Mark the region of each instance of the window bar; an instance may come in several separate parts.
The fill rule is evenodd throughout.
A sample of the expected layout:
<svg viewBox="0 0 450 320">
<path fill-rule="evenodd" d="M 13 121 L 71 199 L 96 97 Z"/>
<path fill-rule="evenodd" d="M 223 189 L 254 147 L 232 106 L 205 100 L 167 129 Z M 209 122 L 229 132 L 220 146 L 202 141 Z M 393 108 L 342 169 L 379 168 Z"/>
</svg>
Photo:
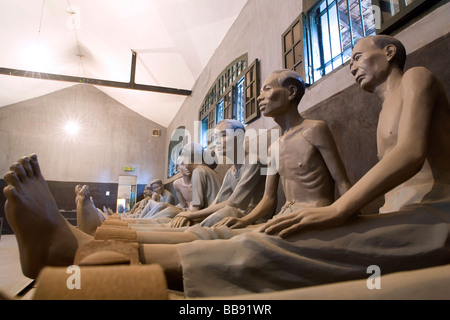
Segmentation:
<svg viewBox="0 0 450 320">
<path fill-rule="evenodd" d="M 307 31 L 306 30 L 307 38 L 306 40 L 307 44 L 307 50 L 308 64 L 307 68 L 308 80 L 311 84 L 314 83 L 314 79 L 312 73 L 312 68 L 313 64 L 312 57 L 312 52 L 311 34 L 310 21 L 309 17 L 305 20 L 305 24 Z"/>
<path fill-rule="evenodd" d="M 352 22 L 351 15 L 349 0 L 346 0 L 348 13 L 349 22 L 350 36 L 352 48 L 354 47 L 353 32 Z"/>
<path fill-rule="evenodd" d="M 399 12 L 402 12 L 406 7 L 406 5 L 405 0 L 399 0 Z"/>
<path fill-rule="evenodd" d="M 395 15 L 395 10 L 394 3 L 390 0 L 389 1 L 389 5 L 390 15 L 393 16 Z M 400 2 L 399 0 L 399 8 L 400 6 L 401 0 Z"/>
<path fill-rule="evenodd" d="M 326 74 L 324 73 L 325 69 L 324 66 L 325 64 L 323 52 L 322 35 L 322 26 L 320 22 L 320 10 L 318 7 L 318 13 L 315 17 L 315 23 L 317 31 L 318 38 L 317 40 L 320 51 L 319 56 L 320 54 L 320 61 L 319 68 L 316 70 L 320 71 L 322 77 Z M 313 67 L 314 69 L 314 65 L 313 63 Z"/>
<path fill-rule="evenodd" d="M 338 0 L 335 0 L 337 17 L 338 27 L 339 32 L 340 48 L 341 63 L 344 64 L 343 55 L 344 55 L 343 52 L 344 50 L 342 40 L 341 26 L 340 21 L 340 13 Z"/>
<path fill-rule="evenodd" d="M 305 20 L 307 27 L 307 48 L 308 64 L 307 68 L 308 76 L 308 80 L 310 84 L 314 83 L 314 80 L 312 76 L 312 54 L 311 33 L 309 25 L 309 19 L 305 19 Z"/>
<path fill-rule="evenodd" d="M 332 45 L 331 34 L 330 23 L 329 10 L 329 6 L 327 6 L 326 11 L 327 16 L 328 30 L 328 38 L 330 46 L 330 59 L 332 70 L 334 70 L 333 63 L 332 63 L 334 58 L 333 54 Z M 324 75 L 326 71 L 325 70 L 325 65 L 324 68 Z"/>
<path fill-rule="evenodd" d="M 306 38 L 307 44 L 307 48 L 308 48 L 307 52 L 308 56 L 308 71 L 307 69 L 308 75 L 308 81 L 309 79 L 310 83 L 314 83 L 314 80 L 312 76 L 312 71 L 311 66 L 313 65 L 312 58 L 312 46 L 311 39 L 312 35 L 311 34 L 310 19 L 309 14 L 305 20 L 305 24 L 307 29 L 306 35 L 307 33 L 307 40 Z"/>
<path fill-rule="evenodd" d="M 362 7 L 361 4 L 361 0 L 358 0 L 358 3 L 360 12 L 360 16 L 362 29 L 362 34 L 363 32 L 362 36 L 365 37 L 366 35 L 365 27 L 365 23 L 363 17 Z"/>
</svg>

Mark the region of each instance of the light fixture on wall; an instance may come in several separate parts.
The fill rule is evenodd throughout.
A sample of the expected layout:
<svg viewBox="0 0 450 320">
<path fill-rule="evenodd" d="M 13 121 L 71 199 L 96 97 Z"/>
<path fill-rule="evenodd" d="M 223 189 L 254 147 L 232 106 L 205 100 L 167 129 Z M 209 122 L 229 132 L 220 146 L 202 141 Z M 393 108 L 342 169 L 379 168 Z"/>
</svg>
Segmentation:
<svg viewBox="0 0 450 320">
<path fill-rule="evenodd" d="M 85 130 L 85 126 L 83 124 L 83 118 L 78 115 L 70 110 L 65 110 L 59 125 L 58 135 L 58 139 L 65 143 L 79 143 L 80 141 L 79 137 L 81 133 Z"/>
<path fill-rule="evenodd" d="M 76 137 L 81 130 L 82 128 L 82 122 L 79 113 L 77 112 L 78 108 L 78 93 L 80 89 L 80 87 L 75 85 L 74 90 L 75 92 L 73 100 L 73 106 L 71 110 L 67 110 L 64 123 L 64 131 L 67 136 L 72 138 Z"/>
<path fill-rule="evenodd" d="M 79 14 L 80 10 L 79 7 L 71 5 L 69 0 L 68 1 L 69 5 L 66 12 L 70 14 L 71 18 L 67 22 L 69 28 L 74 31 L 74 36 L 77 47 L 77 56 L 79 60 L 79 66 L 78 64 L 79 71 L 78 73 L 82 72 L 84 77 L 86 77 L 86 74 L 83 61 L 84 56 L 81 51 L 80 43 L 78 37 L 77 30 L 80 29 L 79 21 Z M 77 108 L 78 92 L 80 89 L 78 85 L 75 89 L 75 92 L 73 108 L 73 114 L 72 118 L 67 121 L 64 127 L 66 134 L 75 137 L 81 129 L 81 122 L 77 119 L 78 117 Z M 78 16 L 75 17 L 76 13 Z"/>
<path fill-rule="evenodd" d="M 82 129 L 82 121 L 80 115 L 78 111 L 79 107 L 78 106 L 78 94 L 81 86 L 75 86 L 74 88 L 73 107 L 68 109 L 65 115 L 65 118 L 63 122 L 63 128 L 65 133 L 68 138 L 70 137 L 73 138 L 77 137 L 79 133 Z"/>
<path fill-rule="evenodd" d="M 72 121 L 67 122 L 64 128 L 67 134 L 72 135 L 72 136 L 77 134 L 80 128 L 79 124 L 75 121 L 72 120 Z"/>
</svg>

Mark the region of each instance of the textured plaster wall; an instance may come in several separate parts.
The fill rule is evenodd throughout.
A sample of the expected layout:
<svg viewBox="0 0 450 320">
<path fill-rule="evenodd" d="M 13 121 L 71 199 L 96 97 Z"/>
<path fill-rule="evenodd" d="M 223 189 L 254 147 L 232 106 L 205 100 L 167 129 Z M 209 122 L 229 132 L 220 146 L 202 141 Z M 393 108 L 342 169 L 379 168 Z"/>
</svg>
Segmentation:
<svg viewBox="0 0 450 320">
<path fill-rule="evenodd" d="M 4 173 L 9 169 L 9 165 L 20 157 L 36 152 L 40 160 L 41 168 L 47 180 L 60 181 L 78 181 L 104 183 L 117 183 L 120 175 L 137 175 L 139 184 L 145 184 L 156 177 L 160 177 L 164 170 L 165 156 L 157 151 L 165 148 L 165 130 L 166 129 L 132 111 L 91 85 L 77 85 L 43 96 L 0 108 L 0 171 Z M 64 123 L 71 118 L 78 119 L 81 128 L 77 136 L 73 137 L 64 132 Z M 152 136 L 152 129 L 161 129 L 162 136 L 157 138 Z M 122 170 L 126 166 L 135 167 L 135 172 L 127 173 Z"/>
</svg>

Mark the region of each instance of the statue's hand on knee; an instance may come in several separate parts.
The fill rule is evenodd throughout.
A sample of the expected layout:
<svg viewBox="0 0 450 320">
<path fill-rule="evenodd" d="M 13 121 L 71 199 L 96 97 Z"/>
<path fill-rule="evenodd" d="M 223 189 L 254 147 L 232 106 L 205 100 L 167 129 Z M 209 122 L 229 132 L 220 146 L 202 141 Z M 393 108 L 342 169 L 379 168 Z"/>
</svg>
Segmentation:
<svg viewBox="0 0 450 320">
<path fill-rule="evenodd" d="M 187 226 L 191 226 L 193 224 L 191 220 L 189 218 L 179 214 L 179 215 L 173 218 L 170 224 L 170 227 L 173 228 L 178 228 Z"/>
<path fill-rule="evenodd" d="M 240 218 L 234 217 L 228 217 L 221 220 L 221 221 L 214 225 L 214 227 L 217 227 L 226 226 L 232 229 L 241 228 L 247 227 L 248 223 L 244 221 Z"/>
<path fill-rule="evenodd" d="M 271 235 L 278 234 L 282 238 L 286 238 L 306 230 L 311 230 L 326 229 L 336 227 L 345 223 L 351 215 L 340 213 L 338 211 L 332 204 L 331 206 L 325 207 L 296 210 L 289 214 L 281 216 L 266 223 L 261 231 Z"/>
</svg>

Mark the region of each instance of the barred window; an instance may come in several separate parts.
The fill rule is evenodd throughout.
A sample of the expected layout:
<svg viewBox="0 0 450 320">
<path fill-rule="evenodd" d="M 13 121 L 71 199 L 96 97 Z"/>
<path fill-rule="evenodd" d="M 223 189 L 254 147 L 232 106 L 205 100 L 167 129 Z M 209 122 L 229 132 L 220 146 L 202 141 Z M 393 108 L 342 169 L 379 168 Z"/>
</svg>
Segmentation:
<svg viewBox="0 0 450 320">
<path fill-rule="evenodd" d="M 213 137 L 212 133 L 214 128 L 217 123 L 224 119 L 235 119 L 244 124 L 249 123 L 260 116 L 256 103 L 259 87 L 259 67 L 256 59 L 251 65 L 248 65 L 246 54 L 231 63 L 219 76 L 211 87 L 202 104 L 199 111 L 199 119 L 201 122 L 201 142 L 204 147 L 213 142 Z"/>
<path fill-rule="evenodd" d="M 411 20 L 415 16 L 427 9 L 429 7 L 439 2 L 444 2 L 448 0 L 376 0 L 372 0 L 374 13 L 379 19 L 377 29 L 378 27 L 377 33 L 387 34 L 393 31 L 405 23 Z"/>
<path fill-rule="evenodd" d="M 343 64 L 350 58 L 352 50 L 355 44 L 359 39 L 376 33 L 375 26 L 375 21 L 370 0 L 322 0 L 308 11 L 305 20 L 306 47 L 308 66 L 306 72 L 306 82 L 313 83 Z"/>
<path fill-rule="evenodd" d="M 321 0 L 317 1 L 311 0 L 303 0 L 303 7 L 307 9 L 295 20 L 282 36 L 283 49 L 283 64 L 284 68 L 295 70 L 303 77 L 307 85 L 312 84 L 342 65 L 349 60 L 354 44 L 362 37 L 378 34 L 387 34 L 397 29 L 431 6 L 444 0 Z"/>
</svg>

